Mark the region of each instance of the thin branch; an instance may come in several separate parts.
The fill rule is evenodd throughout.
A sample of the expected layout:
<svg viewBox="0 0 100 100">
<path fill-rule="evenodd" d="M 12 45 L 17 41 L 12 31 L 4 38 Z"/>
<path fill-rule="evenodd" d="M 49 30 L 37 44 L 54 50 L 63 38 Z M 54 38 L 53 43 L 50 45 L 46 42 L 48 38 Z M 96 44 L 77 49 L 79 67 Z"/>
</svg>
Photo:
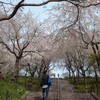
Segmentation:
<svg viewBox="0 0 100 100">
<path fill-rule="evenodd" d="M 22 6 L 40 6 L 48 4 L 50 2 L 54 2 L 54 0 L 50 0 L 37 4 L 26 4 L 24 3 L 20 5 Z"/>
<path fill-rule="evenodd" d="M 92 6 L 96 6 L 100 5 L 100 2 L 95 4 L 90 4 L 86 6 L 81 5 L 79 4 L 80 7 L 85 8 Z"/>
<path fill-rule="evenodd" d="M 8 4 L 14 6 L 13 4 L 0 1 L 1 4 Z"/>
<path fill-rule="evenodd" d="M 71 27 L 77 23 L 79 18 L 79 6 L 77 5 L 75 5 L 77 9 L 77 14 L 75 19 L 73 23 L 66 27 L 64 27 L 60 28 L 60 31 L 63 30 L 67 29 Z"/>
<path fill-rule="evenodd" d="M 30 54 L 30 52 L 29 52 L 24 55 L 22 55 L 22 59 L 23 58 Z"/>
<path fill-rule="evenodd" d="M 22 51 L 26 48 L 27 48 L 30 43 L 28 42 L 26 42 L 23 46 Z"/>
<path fill-rule="evenodd" d="M 87 8 L 91 6 L 96 6 L 100 5 L 100 2 L 93 4 L 85 5 L 81 5 L 80 2 L 76 2 L 75 0 L 68 0 L 66 1 L 74 5 L 77 5 L 83 8 Z M 73 1 L 74 1 L 74 2 L 73 3 Z"/>
<path fill-rule="evenodd" d="M 12 38 L 11 41 L 13 45 L 13 52 L 15 52 L 15 48 L 19 53 L 19 49 L 15 46 L 15 42 Z"/>
<path fill-rule="evenodd" d="M 6 43 L 2 41 L 1 36 L 0 39 L 0 43 L 1 43 L 6 46 L 7 50 L 11 53 L 15 55 L 15 54 Z"/>
</svg>

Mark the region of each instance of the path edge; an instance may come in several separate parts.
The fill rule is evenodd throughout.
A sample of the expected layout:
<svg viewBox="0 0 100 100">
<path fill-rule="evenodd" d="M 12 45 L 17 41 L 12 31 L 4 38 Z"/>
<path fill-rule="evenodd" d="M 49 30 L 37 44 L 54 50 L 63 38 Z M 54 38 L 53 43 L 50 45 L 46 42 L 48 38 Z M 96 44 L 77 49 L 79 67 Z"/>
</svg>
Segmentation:
<svg viewBox="0 0 100 100">
<path fill-rule="evenodd" d="M 91 93 L 91 96 L 96 100 L 100 100 L 100 99 L 95 93 Z"/>
<path fill-rule="evenodd" d="M 24 92 L 26 93 L 21 97 L 21 100 L 25 100 L 26 96 L 28 95 L 29 91 Z"/>
</svg>

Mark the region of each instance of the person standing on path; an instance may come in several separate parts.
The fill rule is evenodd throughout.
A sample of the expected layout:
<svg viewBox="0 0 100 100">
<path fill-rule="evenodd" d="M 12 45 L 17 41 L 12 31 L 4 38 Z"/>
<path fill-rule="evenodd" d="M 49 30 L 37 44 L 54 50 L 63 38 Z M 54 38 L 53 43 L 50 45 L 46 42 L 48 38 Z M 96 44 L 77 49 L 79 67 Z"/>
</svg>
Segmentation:
<svg viewBox="0 0 100 100">
<path fill-rule="evenodd" d="M 41 78 L 41 84 L 43 97 L 43 100 L 48 100 L 48 97 L 49 89 L 51 85 L 51 80 L 49 74 L 48 76 L 46 69 L 43 73 L 43 74 Z"/>
</svg>

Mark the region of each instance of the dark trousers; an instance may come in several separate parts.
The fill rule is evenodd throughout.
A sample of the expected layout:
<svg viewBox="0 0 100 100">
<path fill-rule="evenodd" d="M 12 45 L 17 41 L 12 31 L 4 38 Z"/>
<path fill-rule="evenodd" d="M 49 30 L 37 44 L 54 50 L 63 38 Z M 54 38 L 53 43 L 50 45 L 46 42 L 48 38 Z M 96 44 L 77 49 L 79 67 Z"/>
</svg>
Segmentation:
<svg viewBox="0 0 100 100">
<path fill-rule="evenodd" d="M 42 100 L 48 100 L 49 87 L 45 88 L 42 88 L 43 97 L 44 99 Z"/>
</svg>

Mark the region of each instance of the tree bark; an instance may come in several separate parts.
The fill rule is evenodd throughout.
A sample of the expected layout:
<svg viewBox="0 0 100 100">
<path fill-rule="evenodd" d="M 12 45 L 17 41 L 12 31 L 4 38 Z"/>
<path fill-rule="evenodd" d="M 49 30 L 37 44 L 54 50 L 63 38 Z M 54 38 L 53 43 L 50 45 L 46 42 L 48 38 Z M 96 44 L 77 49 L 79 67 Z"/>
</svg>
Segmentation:
<svg viewBox="0 0 100 100">
<path fill-rule="evenodd" d="M 22 60 L 20 58 L 16 57 L 15 66 L 15 76 L 18 77 L 19 71 L 20 60 Z"/>
<path fill-rule="evenodd" d="M 96 70 L 95 71 L 95 75 L 96 81 L 95 79 L 96 87 L 96 92 L 98 95 L 99 92 L 99 88 L 98 90 L 99 86 L 98 88 L 99 83 L 98 76 Z"/>
</svg>

